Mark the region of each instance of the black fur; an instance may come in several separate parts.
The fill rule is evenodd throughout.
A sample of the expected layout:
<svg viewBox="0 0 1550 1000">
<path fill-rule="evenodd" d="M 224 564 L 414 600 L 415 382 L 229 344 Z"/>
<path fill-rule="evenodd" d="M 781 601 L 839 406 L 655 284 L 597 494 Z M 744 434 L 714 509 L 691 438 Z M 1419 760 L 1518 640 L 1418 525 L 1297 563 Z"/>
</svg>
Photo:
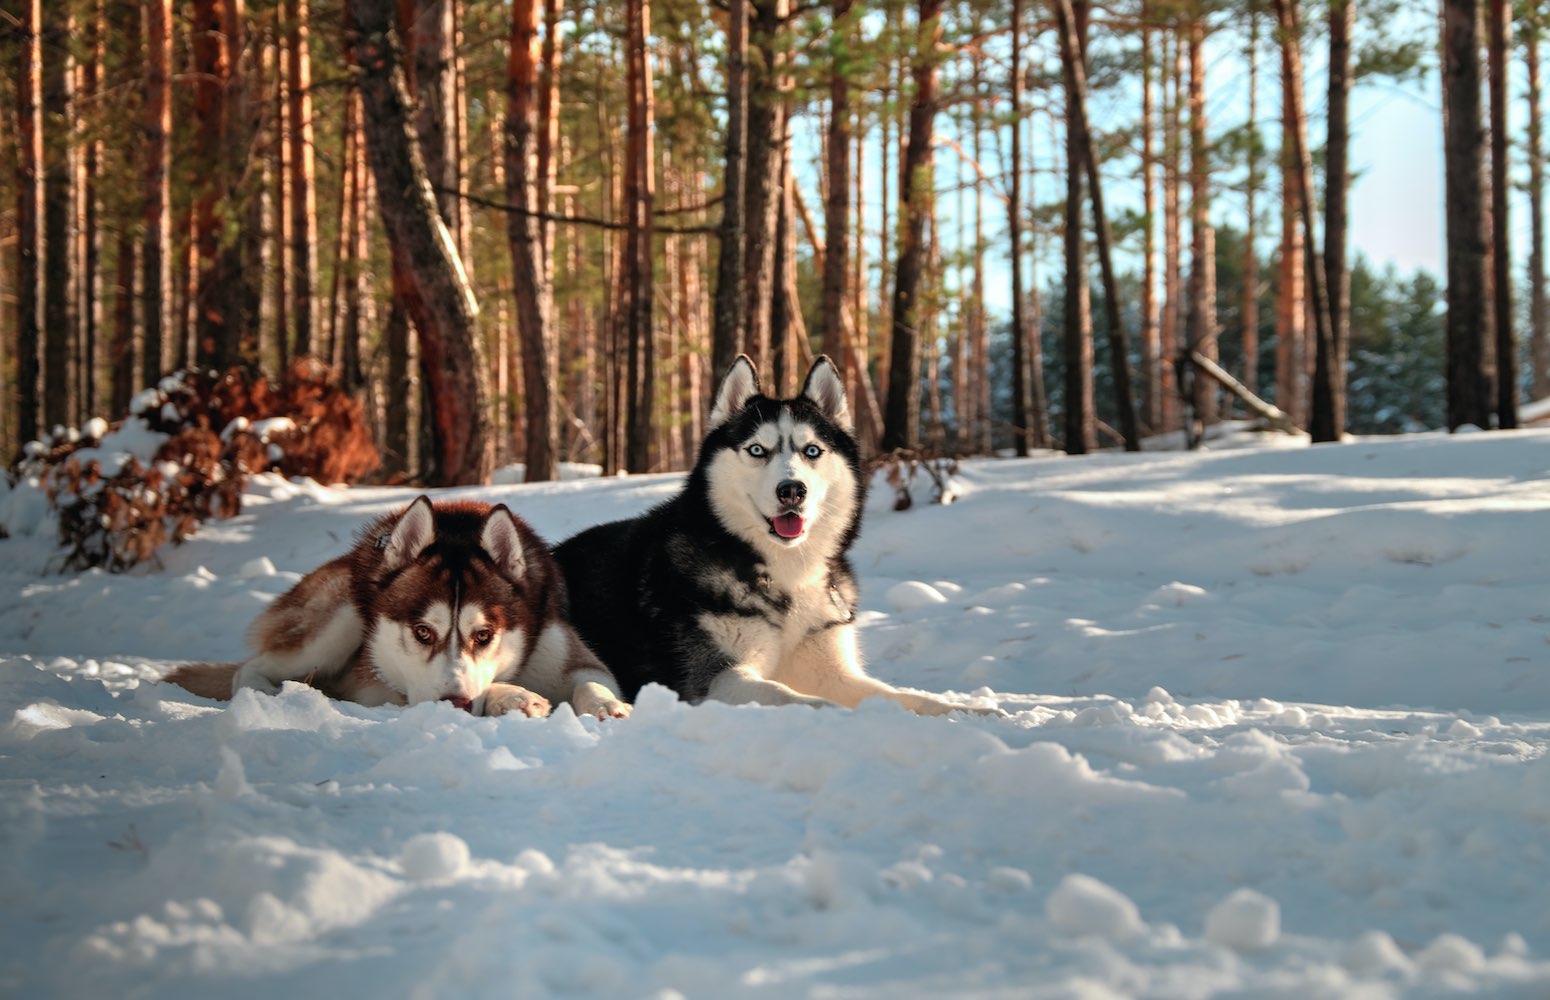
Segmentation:
<svg viewBox="0 0 1550 1000">
<path fill-rule="evenodd" d="M 662 683 L 690 702 L 705 698 L 711 681 L 732 663 L 698 624 L 702 613 L 755 615 L 777 623 L 790 606 L 791 596 L 774 588 L 758 550 L 723 527 L 709 502 L 708 465 L 721 450 L 740 447 L 760 424 L 777 418 L 782 407 L 789 407 L 797 421 L 812 425 L 825 445 L 849 464 L 855 478 L 854 514 L 829 560 L 829 585 L 834 605 L 833 625 L 852 621 L 857 597 L 855 578 L 845 554 L 858 533 L 866 485 L 855 439 L 835 424 L 806 395 L 780 401 L 755 394 L 737 414 L 708 434 L 682 492 L 638 517 L 592 527 L 558 545 L 554 553 L 566 577 L 570 622 L 619 681 L 625 700 L 633 701 L 643 684 Z"/>
</svg>

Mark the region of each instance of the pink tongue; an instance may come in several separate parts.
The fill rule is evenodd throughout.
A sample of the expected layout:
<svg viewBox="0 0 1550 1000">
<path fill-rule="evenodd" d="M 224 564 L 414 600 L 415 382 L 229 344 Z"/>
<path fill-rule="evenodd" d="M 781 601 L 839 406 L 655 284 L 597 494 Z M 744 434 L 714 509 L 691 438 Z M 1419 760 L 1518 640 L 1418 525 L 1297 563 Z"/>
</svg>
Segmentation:
<svg viewBox="0 0 1550 1000">
<path fill-rule="evenodd" d="M 779 514 L 771 520 L 777 534 L 781 537 L 790 539 L 798 537 L 804 529 L 804 521 L 800 514 L 793 513 Z"/>
</svg>

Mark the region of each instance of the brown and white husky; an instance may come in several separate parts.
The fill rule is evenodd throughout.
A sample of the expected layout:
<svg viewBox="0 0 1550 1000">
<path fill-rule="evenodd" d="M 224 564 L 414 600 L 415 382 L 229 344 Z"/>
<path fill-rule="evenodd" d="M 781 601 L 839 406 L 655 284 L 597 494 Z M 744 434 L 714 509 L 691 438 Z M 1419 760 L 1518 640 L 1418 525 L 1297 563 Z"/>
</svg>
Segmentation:
<svg viewBox="0 0 1550 1000">
<path fill-rule="evenodd" d="M 247 636 L 255 655 L 240 664 L 194 664 L 177 669 L 165 679 L 203 696 L 225 700 L 244 687 L 275 694 L 284 680 L 303 681 L 337 698 L 369 706 L 444 701 L 477 715 L 548 715 L 552 704 L 567 700 L 578 714 L 622 718 L 631 712 L 613 675 L 581 641 L 563 617 L 565 581 L 543 541 L 505 506 L 466 501 L 435 504 L 423 495 L 404 509 L 368 525 L 351 551 L 309 573 L 258 615 Z"/>
</svg>

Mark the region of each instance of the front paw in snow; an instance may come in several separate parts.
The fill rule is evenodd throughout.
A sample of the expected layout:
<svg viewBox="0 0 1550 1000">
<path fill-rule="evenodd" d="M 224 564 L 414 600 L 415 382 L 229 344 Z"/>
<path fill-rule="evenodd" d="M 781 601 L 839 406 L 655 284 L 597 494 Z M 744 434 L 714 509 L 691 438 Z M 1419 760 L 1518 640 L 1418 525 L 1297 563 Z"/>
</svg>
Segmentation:
<svg viewBox="0 0 1550 1000">
<path fill-rule="evenodd" d="M 492 684 L 486 695 L 483 712 L 484 716 L 498 716 L 516 712 L 534 718 L 547 717 L 551 711 L 550 702 L 542 696 L 519 686 L 500 683 Z"/>
</svg>

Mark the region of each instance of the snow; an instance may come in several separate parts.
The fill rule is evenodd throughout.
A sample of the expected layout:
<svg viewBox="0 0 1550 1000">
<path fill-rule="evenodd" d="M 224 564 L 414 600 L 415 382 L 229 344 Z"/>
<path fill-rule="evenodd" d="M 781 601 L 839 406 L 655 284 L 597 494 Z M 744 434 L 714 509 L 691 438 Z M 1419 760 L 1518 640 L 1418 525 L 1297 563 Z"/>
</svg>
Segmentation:
<svg viewBox="0 0 1550 1000">
<path fill-rule="evenodd" d="M 360 524 L 413 498 L 405 491 L 254 477 L 238 518 L 212 524 L 135 573 L 57 575 L 53 533 L 33 487 L 0 491 L 0 794 L 0 995 L 403 996 L 905 997 L 1550 996 L 1550 840 L 1550 611 L 1544 583 L 1550 500 L 1550 430 L 1301 445 L 1290 438 L 1218 438 L 1207 452 L 966 461 L 954 479 L 956 503 L 894 512 L 889 487 L 877 481 L 854 559 L 862 582 L 861 638 L 872 671 L 886 680 L 1010 714 L 919 718 L 884 702 L 845 712 L 686 704 L 648 687 L 630 720 L 474 718 L 441 704 L 371 709 L 331 701 L 304 686 L 213 704 L 154 680 L 181 661 L 237 659 L 251 618 L 310 569 L 347 548 Z M 680 477 L 648 476 L 440 491 L 506 503 L 552 540 L 670 496 Z"/>
</svg>

